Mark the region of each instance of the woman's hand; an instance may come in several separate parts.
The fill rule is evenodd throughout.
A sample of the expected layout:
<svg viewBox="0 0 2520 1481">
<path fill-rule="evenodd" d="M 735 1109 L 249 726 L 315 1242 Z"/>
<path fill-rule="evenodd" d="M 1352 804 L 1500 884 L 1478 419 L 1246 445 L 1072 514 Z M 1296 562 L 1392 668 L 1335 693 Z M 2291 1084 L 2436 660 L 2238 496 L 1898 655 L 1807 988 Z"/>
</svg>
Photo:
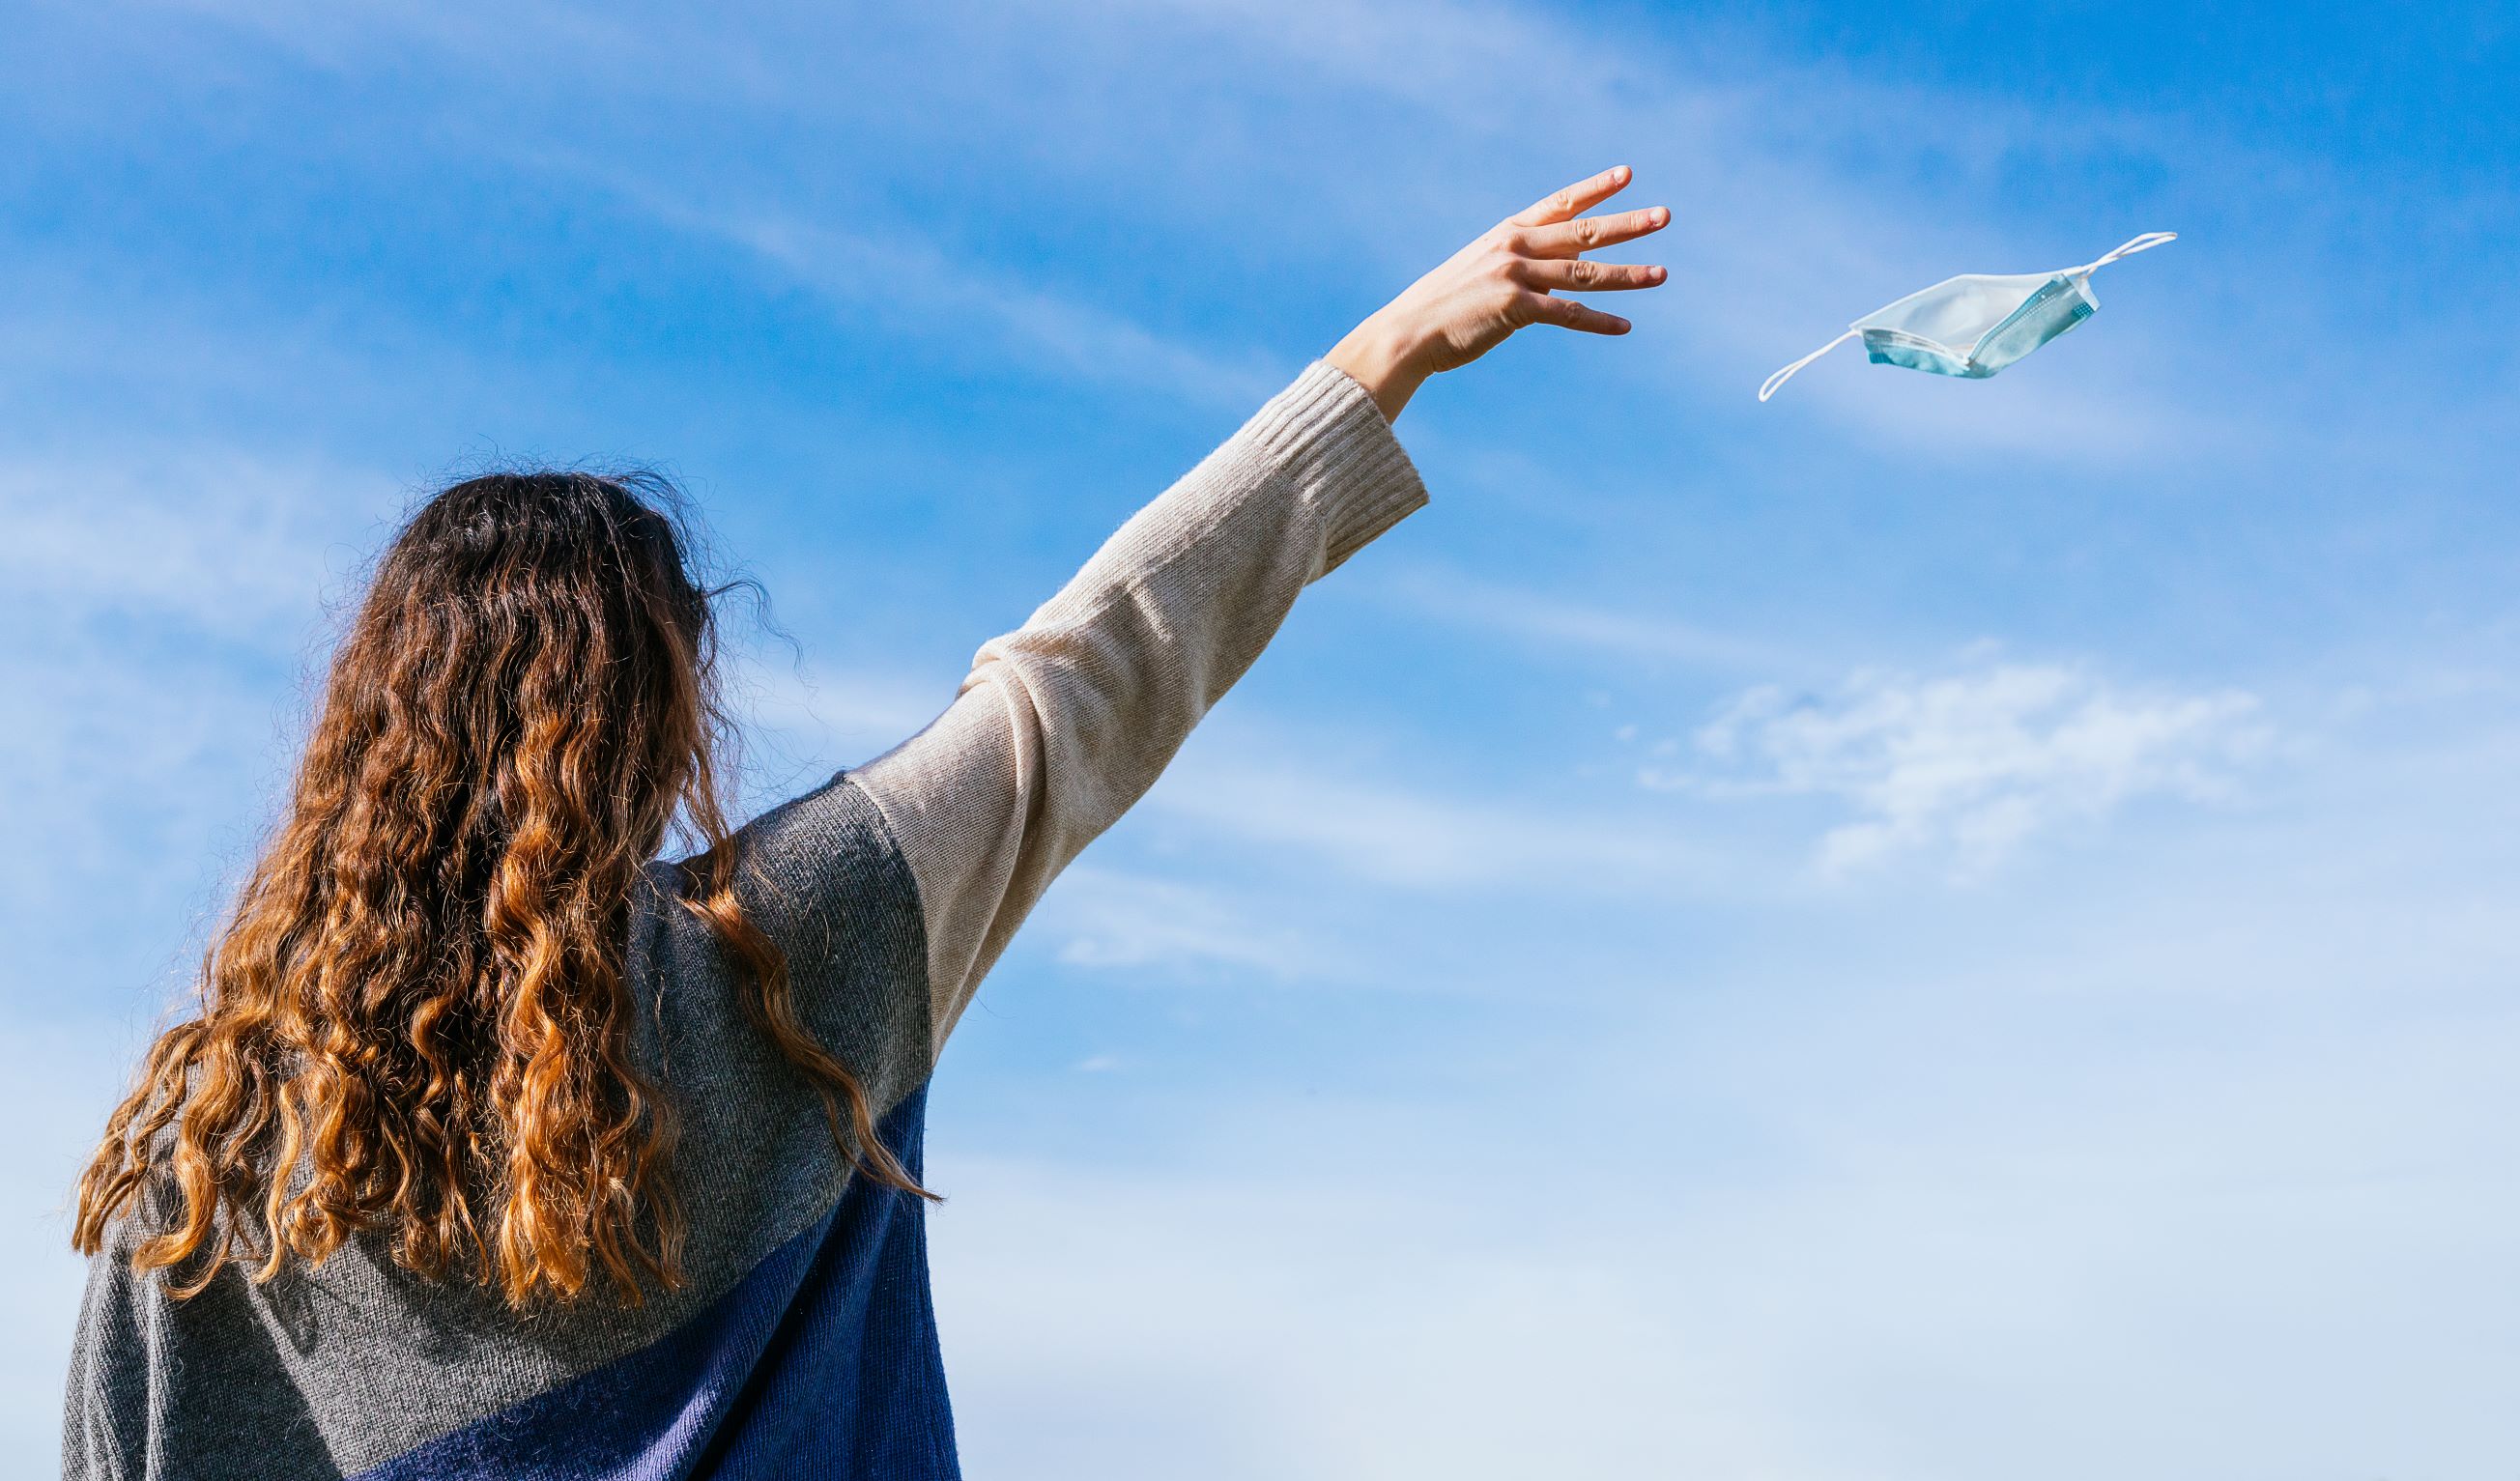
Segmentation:
<svg viewBox="0 0 2520 1481">
<path fill-rule="evenodd" d="M 1610 264 L 1585 260 L 1581 253 L 1644 236 L 1669 224 L 1670 210 L 1657 206 L 1579 219 L 1579 214 L 1627 186 L 1632 172 L 1624 164 L 1558 191 L 1485 233 L 1419 280 L 1352 332 L 1324 357 L 1369 389 L 1387 420 L 1394 420 L 1426 377 L 1468 364 L 1525 325 L 1549 323 L 1593 334 L 1625 335 L 1630 322 L 1560 296 L 1560 292 L 1642 289 L 1661 284 L 1668 274 L 1658 265 Z"/>
</svg>

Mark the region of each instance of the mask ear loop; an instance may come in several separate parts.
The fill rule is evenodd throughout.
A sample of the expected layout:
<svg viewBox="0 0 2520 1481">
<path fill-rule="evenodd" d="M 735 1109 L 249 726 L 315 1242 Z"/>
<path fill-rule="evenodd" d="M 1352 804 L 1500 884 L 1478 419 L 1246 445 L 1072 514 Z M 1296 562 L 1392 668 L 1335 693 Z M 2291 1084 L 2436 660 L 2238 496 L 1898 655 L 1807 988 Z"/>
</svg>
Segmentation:
<svg viewBox="0 0 2520 1481">
<path fill-rule="evenodd" d="M 1824 345 L 1772 375 L 1762 385 L 1757 394 L 1758 401 L 1764 403 L 1785 382 L 1801 370 L 1824 355 L 1841 343 L 1858 336 L 1859 330 L 1851 329 Z"/>
<path fill-rule="evenodd" d="M 2083 276 L 2119 259 L 2176 240 L 2178 234 L 2174 232 L 2149 232 L 2134 238 L 2086 266 L 2073 270 L 2073 276 Z"/>
</svg>

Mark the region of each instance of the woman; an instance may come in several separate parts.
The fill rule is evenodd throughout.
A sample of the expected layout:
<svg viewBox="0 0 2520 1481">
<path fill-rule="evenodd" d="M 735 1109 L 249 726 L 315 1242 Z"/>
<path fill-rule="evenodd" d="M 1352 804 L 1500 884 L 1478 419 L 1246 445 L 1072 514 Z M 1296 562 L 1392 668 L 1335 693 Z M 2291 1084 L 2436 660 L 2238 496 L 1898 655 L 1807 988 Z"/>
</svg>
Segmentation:
<svg viewBox="0 0 2520 1481">
<path fill-rule="evenodd" d="M 1557 294 L 1659 284 L 1660 267 L 1602 265 L 1580 254 L 1660 229 L 1665 209 L 1582 216 L 1628 182 L 1623 167 L 1555 194 L 1485 234 L 1363 323 L 1116 535 L 1018 630 L 984 644 L 955 701 L 919 736 L 736 830 L 726 826 L 714 778 L 711 594 L 694 585 L 660 488 L 576 472 L 501 474 L 460 482 L 425 504 L 393 542 L 338 654 L 286 816 L 203 964 L 199 1013 L 160 1036 L 80 1184 L 74 1241 L 93 1258 L 68 1392 L 64 1468 L 76 1477 L 940 1477 L 957 1467 L 926 1281 L 919 1162 L 924 1088 L 937 1049 L 1049 880 L 1147 789 L 1198 719 L 1255 658 L 1301 591 L 1428 498 L 1390 426 L 1426 376 L 1466 364 L 1529 323 L 1620 335 L 1628 324 Z M 676 863 L 655 858 L 677 836 L 698 846 Z"/>
</svg>

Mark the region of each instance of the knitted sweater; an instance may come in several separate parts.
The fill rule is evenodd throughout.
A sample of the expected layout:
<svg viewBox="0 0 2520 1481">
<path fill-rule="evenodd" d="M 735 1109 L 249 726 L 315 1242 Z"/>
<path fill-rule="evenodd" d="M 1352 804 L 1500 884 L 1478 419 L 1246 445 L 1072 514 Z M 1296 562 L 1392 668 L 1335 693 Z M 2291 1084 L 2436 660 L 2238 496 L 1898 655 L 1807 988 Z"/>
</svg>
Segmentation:
<svg viewBox="0 0 2520 1481">
<path fill-rule="evenodd" d="M 519 1318 L 474 1283 L 415 1278 L 364 1235 L 325 1262 L 256 1285 L 231 1266 L 189 1301 L 129 1271 L 127 1221 L 92 1263 L 68 1382 L 63 1465 L 66 1477 L 233 1478 L 701 1478 L 822 1476 L 909 1481 L 957 1475 L 952 1427 L 931 1306 L 920 1201 L 850 1176 L 836 1155 L 819 1100 L 740 1010 L 739 980 L 707 930 L 672 903 L 673 871 L 659 864 L 634 893 L 626 964 L 645 1005 L 632 1052 L 673 1099 L 684 1128 L 675 1160 L 689 1225 L 685 1285 L 628 1310 L 602 1295 Z M 950 707 L 912 739 L 745 825 L 743 903 L 786 954 L 801 1017 L 867 1088 L 887 1145 L 918 1172 L 925 1090 L 937 1053 L 976 987 L 1053 877 L 1148 787 L 1197 721 L 1255 659 L 1303 589 L 1427 500 L 1422 482 L 1367 392 L 1337 368 L 1317 360 L 1176 484 L 1126 521 L 1065 587 L 1016 630 L 984 643 Z"/>
</svg>

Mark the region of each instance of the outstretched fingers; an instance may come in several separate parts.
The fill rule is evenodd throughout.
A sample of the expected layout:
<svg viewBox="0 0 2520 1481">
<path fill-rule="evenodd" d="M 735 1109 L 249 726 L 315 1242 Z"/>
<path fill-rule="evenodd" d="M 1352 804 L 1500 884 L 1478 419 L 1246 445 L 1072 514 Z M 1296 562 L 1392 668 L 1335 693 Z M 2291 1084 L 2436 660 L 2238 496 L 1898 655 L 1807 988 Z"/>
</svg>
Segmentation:
<svg viewBox="0 0 2520 1481">
<path fill-rule="evenodd" d="M 1581 332 L 1613 336 L 1628 334 L 1632 326 L 1630 321 L 1571 300 L 1543 293 L 1529 293 L 1522 299 L 1522 307 L 1533 323 L 1549 324 Z"/>
<path fill-rule="evenodd" d="M 1568 220 L 1612 195 L 1629 183 L 1631 172 L 1627 165 L 1618 165 L 1553 193 L 1508 219 L 1507 224 L 1521 227 L 1545 226 Z"/>
<path fill-rule="evenodd" d="M 1633 327 L 1628 320 L 1562 297 L 1558 293 L 1646 289 L 1663 283 L 1669 275 L 1661 265 L 1605 263 L 1583 258 L 1582 252 L 1637 239 L 1661 229 L 1671 220 L 1668 208 L 1657 206 L 1594 217 L 1567 218 L 1627 182 L 1624 167 L 1552 197 L 1524 215 L 1546 214 L 1552 219 L 1536 222 L 1517 218 L 1507 247 L 1515 257 L 1510 273 L 1522 291 L 1515 306 L 1527 322 L 1608 336 L 1626 335 Z"/>
<path fill-rule="evenodd" d="M 1586 251 L 1630 241 L 1662 229 L 1672 219 L 1668 207 L 1655 206 L 1541 226 L 1523 231 L 1519 245 L 1522 251 L 1534 257 L 1571 257 Z"/>
<path fill-rule="evenodd" d="M 1520 265 L 1519 276 L 1523 286 L 1550 292 L 1598 292 L 1645 289 L 1661 284 L 1668 275 L 1661 265 L 1605 263 L 1582 258 L 1544 258 L 1527 260 Z"/>
</svg>

